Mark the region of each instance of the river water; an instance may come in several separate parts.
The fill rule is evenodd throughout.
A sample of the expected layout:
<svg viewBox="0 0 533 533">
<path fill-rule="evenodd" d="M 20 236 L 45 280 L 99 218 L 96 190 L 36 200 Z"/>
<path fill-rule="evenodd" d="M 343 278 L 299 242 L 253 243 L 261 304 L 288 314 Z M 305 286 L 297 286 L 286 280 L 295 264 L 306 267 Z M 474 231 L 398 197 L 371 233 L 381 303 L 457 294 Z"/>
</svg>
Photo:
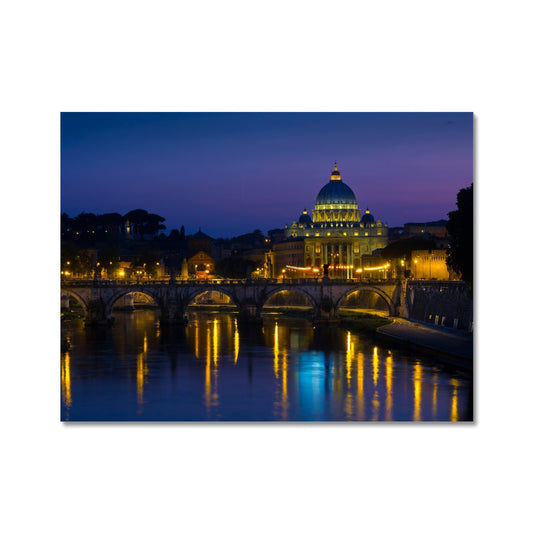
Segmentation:
<svg viewBox="0 0 533 533">
<path fill-rule="evenodd" d="M 189 312 L 189 324 L 183 328 L 160 328 L 156 311 L 138 310 L 132 313 L 116 312 L 114 327 L 102 330 L 85 329 L 81 319 L 62 324 L 62 336 L 71 346 L 61 356 L 61 420 L 66 421 L 453 421 L 472 420 L 472 383 L 470 374 L 376 340 L 370 336 L 351 333 L 341 328 L 314 328 L 309 320 L 278 315 L 265 316 L 262 326 L 242 326 L 232 313 Z"/>
</svg>

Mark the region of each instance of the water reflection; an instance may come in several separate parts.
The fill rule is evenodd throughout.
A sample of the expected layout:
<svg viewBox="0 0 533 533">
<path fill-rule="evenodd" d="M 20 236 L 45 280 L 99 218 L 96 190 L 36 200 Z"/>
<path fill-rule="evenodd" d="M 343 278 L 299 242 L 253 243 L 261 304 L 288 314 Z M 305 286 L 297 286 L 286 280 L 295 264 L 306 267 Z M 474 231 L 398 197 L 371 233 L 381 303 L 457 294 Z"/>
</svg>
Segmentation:
<svg viewBox="0 0 533 533">
<path fill-rule="evenodd" d="M 63 354 L 61 362 L 61 376 L 62 396 L 64 404 L 66 408 L 67 414 L 72 404 L 71 386 L 70 369 L 70 355 L 68 351 Z"/>
<path fill-rule="evenodd" d="M 148 347 L 147 334 L 145 331 L 143 339 L 143 347 L 141 351 L 137 354 L 137 370 L 136 374 L 137 394 L 137 398 L 138 414 L 141 414 L 142 412 L 144 400 L 144 383 L 145 377 L 148 373 L 147 355 Z"/>
<path fill-rule="evenodd" d="M 370 338 L 340 329 L 315 330 L 307 320 L 267 316 L 262 327 L 249 328 L 239 324 L 234 315 L 190 313 L 188 326 L 181 330 L 160 330 L 154 312 L 137 311 L 117 316 L 113 329 L 101 334 L 87 332 L 84 328 L 71 324 L 63 333 L 69 335 L 71 349 L 62 354 L 61 365 L 62 420 L 366 420 L 387 421 L 460 420 L 471 419 L 470 397 L 471 383 L 468 375 L 416 358 L 404 351 L 381 346 Z"/>
</svg>

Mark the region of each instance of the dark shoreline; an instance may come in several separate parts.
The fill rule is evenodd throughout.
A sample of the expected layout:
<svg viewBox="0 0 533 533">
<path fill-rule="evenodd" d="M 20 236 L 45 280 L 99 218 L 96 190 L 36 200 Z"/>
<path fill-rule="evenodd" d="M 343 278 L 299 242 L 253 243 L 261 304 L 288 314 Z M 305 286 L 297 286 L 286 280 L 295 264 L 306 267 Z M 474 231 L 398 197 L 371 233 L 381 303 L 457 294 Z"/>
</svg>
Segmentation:
<svg viewBox="0 0 533 533">
<path fill-rule="evenodd" d="M 473 371 L 473 334 L 467 332 L 436 328 L 421 323 L 395 318 L 392 323 L 381 327 L 376 330 L 376 335 L 384 340 L 388 340 L 423 354 L 440 360 L 469 371 Z"/>
</svg>

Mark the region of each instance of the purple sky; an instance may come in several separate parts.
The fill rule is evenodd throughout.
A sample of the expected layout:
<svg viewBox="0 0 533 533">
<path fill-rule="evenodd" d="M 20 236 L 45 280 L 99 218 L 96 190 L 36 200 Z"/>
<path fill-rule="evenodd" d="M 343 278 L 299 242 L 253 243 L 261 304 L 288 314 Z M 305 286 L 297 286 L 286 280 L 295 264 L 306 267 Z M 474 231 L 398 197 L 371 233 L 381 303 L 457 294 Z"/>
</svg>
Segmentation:
<svg viewBox="0 0 533 533">
<path fill-rule="evenodd" d="M 447 218 L 447 213 L 455 208 L 457 191 L 473 182 L 473 113 L 61 113 L 61 210 L 73 217 L 83 211 L 98 214 L 117 212 L 121 214 L 139 208 L 162 215 L 168 230 L 184 225 L 187 234 L 201 230 L 214 237 L 229 237 L 259 229 L 263 231 L 282 227 L 298 218 L 305 207 L 311 213 L 319 189 L 328 182 L 335 160 L 345 183 L 353 189 L 362 213 L 368 207 L 374 216 L 393 227 L 409 222 L 424 222 Z"/>
</svg>

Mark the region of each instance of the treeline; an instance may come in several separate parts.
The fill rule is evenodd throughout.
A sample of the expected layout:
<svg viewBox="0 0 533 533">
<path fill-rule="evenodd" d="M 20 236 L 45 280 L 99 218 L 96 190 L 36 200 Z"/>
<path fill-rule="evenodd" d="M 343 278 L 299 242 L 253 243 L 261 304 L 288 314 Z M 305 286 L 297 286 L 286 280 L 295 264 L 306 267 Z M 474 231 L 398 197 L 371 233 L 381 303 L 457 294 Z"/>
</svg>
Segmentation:
<svg viewBox="0 0 533 533">
<path fill-rule="evenodd" d="M 64 212 L 61 216 L 61 236 L 63 241 L 68 240 L 93 245 L 97 242 L 112 241 L 130 235 L 137 238 L 153 237 L 167 227 L 162 224 L 166 219 L 158 214 L 150 213 L 143 209 L 135 209 L 123 215 L 116 213 L 107 213 L 99 215 L 83 212 L 73 218 Z"/>
<path fill-rule="evenodd" d="M 116 277 L 120 272 L 127 277 L 154 277 L 160 269 L 160 265 L 164 264 L 167 273 L 179 276 L 183 259 L 189 257 L 200 250 L 196 242 L 191 248 L 190 240 L 196 235 L 186 235 L 184 225 L 179 229 L 172 229 L 167 235 L 162 232 L 166 229 L 164 217 L 141 209 L 135 209 L 123 215 L 116 213 L 97 214 L 84 212 L 72 218 L 64 212 L 61 216 L 61 271 L 75 277 L 98 276 L 103 270 L 108 277 Z M 258 229 L 252 232 L 227 239 L 212 239 L 203 251 L 215 259 L 215 271 L 217 275 L 234 278 L 243 278 L 249 276 L 259 264 L 242 256 L 246 250 L 264 247 L 269 239 Z M 130 266 L 124 274 L 125 269 L 119 265 L 126 261 Z M 198 270 L 204 270 L 204 265 L 198 265 Z"/>
</svg>

